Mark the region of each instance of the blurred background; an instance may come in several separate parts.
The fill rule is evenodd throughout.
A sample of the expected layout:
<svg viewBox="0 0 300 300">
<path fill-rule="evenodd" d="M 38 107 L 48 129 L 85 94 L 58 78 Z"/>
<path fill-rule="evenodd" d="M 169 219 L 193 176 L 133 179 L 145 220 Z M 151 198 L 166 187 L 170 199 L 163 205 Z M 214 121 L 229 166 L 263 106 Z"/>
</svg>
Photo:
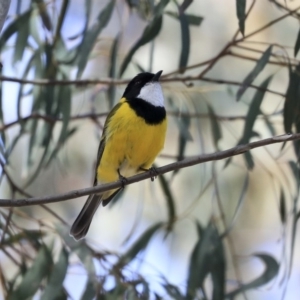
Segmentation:
<svg viewBox="0 0 300 300">
<path fill-rule="evenodd" d="M 156 1 L 152 0 L 80 1 L 22 1 L 12 0 L 0 40 L 2 68 L 1 101 L 1 198 L 13 199 L 53 195 L 92 186 L 95 160 L 106 114 L 120 99 L 128 81 L 141 71 L 163 71 L 162 83 L 168 115 L 168 131 L 164 149 L 154 164 L 158 167 L 189 157 L 228 149 L 238 145 L 290 132 L 298 132 L 297 114 L 298 61 L 297 57 L 300 1 L 220 1 Z M 153 181 L 147 180 L 126 187 L 120 196 L 107 207 L 100 207 L 93 221 L 86 239 L 77 243 L 68 236 L 69 229 L 87 197 L 39 206 L 0 209 L 0 257 L 1 299 L 225 299 L 298 299 L 299 285 L 298 182 L 297 143 L 287 142 L 265 146 L 251 151 L 251 155 L 239 155 L 228 159 L 200 164 L 165 174 Z M 78 80 L 73 84 L 22 84 L 22 80 Z M 65 269 L 55 283 L 50 271 Z M 29 282 L 36 282 L 35 287 L 26 289 Z M 115 84 L 107 84 L 108 77 L 114 79 Z M 62 293 L 55 297 L 54 286 Z M 95 80 L 89 84 L 84 80 Z"/>
</svg>

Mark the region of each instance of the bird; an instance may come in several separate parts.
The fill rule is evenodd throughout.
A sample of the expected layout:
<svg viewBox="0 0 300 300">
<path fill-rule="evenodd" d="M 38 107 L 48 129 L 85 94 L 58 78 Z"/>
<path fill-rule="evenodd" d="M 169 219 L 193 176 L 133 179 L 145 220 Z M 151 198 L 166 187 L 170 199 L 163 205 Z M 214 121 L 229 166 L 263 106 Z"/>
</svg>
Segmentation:
<svg viewBox="0 0 300 300">
<path fill-rule="evenodd" d="M 167 128 L 167 120 L 163 92 L 159 80 L 163 70 L 156 73 L 143 72 L 136 75 L 128 84 L 119 102 L 112 109 L 108 115 L 105 122 L 98 150 L 96 165 L 94 173 L 94 186 L 116 181 L 120 179 L 126 181 L 127 177 L 149 170 L 155 170 L 152 166 L 156 158 L 164 146 Z M 106 206 L 118 193 L 123 187 L 100 193 L 90 195 L 72 226 L 70 230 L 70 234 L 75 240 L 79 240 L 85 237 L 88 231 L 94 215 L 100 204 Z"/>
</svg>

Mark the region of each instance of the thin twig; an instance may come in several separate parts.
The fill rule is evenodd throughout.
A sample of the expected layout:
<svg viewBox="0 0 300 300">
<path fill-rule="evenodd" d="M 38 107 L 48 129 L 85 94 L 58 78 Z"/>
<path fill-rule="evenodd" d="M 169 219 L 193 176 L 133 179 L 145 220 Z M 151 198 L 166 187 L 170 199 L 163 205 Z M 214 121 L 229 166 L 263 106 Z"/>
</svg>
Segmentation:
<svg viewBox="0 0 300 300">
<path fill-rule="evenodd" d="M 114 189 L 120 188 L 120 187 L 151 178 L 154 174 L 150 171 L 149 171 L 127 178 L 125 183 L 123 180 L 88 188 L 78 190 L 74 190 L 63 194 L 38 197 L 13 200 L 11 199 L 0 199 L 0 207 L 17 207 L 33 205 L 38 205 L 48 203 L 54 203 L 81 197 L 82 196 L 99 193 Z M 286 134 L 269 138 L 246 144 L 237 146 L 223 151 L 195 156 L 173 163 L 164 166 L 156 169 L 157 175 L 162 174 L 179 169 L 188 167 L 206 162 L 219 160 L 230 157 L 242 154 L 252 149 L 273 144 L 296 140 L 300 140 L 300 133 L 296 134 Z"/>
</svg>

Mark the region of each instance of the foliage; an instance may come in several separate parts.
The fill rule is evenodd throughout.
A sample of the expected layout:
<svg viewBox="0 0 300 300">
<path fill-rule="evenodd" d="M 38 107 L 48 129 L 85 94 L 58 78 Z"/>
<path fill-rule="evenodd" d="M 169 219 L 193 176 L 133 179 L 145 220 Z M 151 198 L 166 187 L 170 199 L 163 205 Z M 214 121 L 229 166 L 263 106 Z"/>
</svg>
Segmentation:
<svg viewBox="0 0 300 300">
<path fill-rule="evenodd" d="M 169 117 L 175 121 L 171 123 L 178 134 L 177 151 L 171 158 L 175 161 L 181 160 L 188 156 L 187 144 L 192 142 L 191 132 L 197 130 L 201 121 L 211 143 L 210 152 L 221 150 L 226 136 L 224 128 L 228 122 L 242 121 L 240 136 L 236 138 L 236 145 L 249 143 L 267 132 L 274 136 L 278 131 L 274 120 L 279 118 L 285 133 L 300 133 L 299 109 L 300 79 L 300 62 L 296 57 L 300 47 L 300 30 L 295 39 L 295 45 L 292 52 L 278 42 L 272 44 L 268 40 L 255 48 L 250 39 L 286 18 L 299 20 L 299 8 L 292 10 L 286 5 L 274 0 L 268 1 L 281 13 L 280 17 L 251 32 L 247 28 L 247 21 L 257 5 L 256 1 L 236 0 L 237 30 L 233 37 L 217 54 L 206 61 L 200 61 L 193 65 L 189 64 L 193 40 L 192 31 L 196 28 L 200 28 L 207 17 L 191 12 L 192 1 L 146 0 L 107 1 L 102 7 L 97 1 L 85 0 L 83 29 L 76 35 L 71 37 L 63 30 L 69 16 L 71 1 L 63 0 L 59 4 L 55 1 L 31 0 L 26 7 L 17 4 L 13 17 L 8 18 L 0 38 L 0 48 L 3 53 L 11 51 L 11 61 L 5 61 L 3 65 L 23 66 L 21 73 L 12 79 L 1 70 L 0 103 L 1 156 L 0 161 L 2 168 L 1 185 L 8 183 L 12 198 L 31 197 L 27 189 L 36 183 L 41 175 L 57 162 L 63 149 L 79 130 L 78 119 L 95 122 L 96 127 L 102 127 L 99 118 L 106 114 L 106 110 L 79 115 L 74 114 L 74 98 L 84 90 L 99 85 L 104 85 L 108 108 L 112 107 L 117 99 L 116 89 L 129 81 L 124 77 L 133 69 L 135 73 L 146 70 L 135 57 L 143 47 L 150 47 L 147 72 L 153 70 L 153 57 L 161 55 L 155 46 L 158 38 L 165 29 L 163 24 L 167 18 L 177 21 L 179 30 L 172 38 L 180 41 L 179 57 L 172 63 L 175 71 L 162 77 L 162 83 L 169 83 L 171 87 L 166 98 Z M 217 173 L 223 173 L 236 163 L 233 157 L 228 160 L 219 169 L 215 164 L 209 165 L 210 179 L 203 185 L 195 202 L 200 201 L 208 186 L 213 186 L 218 212 L 211 214 L 207 221 L 197 219 L 192 223 L 197 236 L 188 260 L 186 283 L 179 287 L 164 277 L 160 278 L 160 291 L 154 290 L 148 277 L 132 269 L 132 265 L 141 259 L 141 254 L 147 250 L 154 236 L 165 236 L 161 243 L 174 233 L 182 218 L 177 203 L 177 195 L 171 183 L 185 175 L 178 169 L 169 176 L 159 176 L 158 183 L 165 201 L 167 216 L 165 220 L 150 225 L 128 246 L 127 250 L 117 253 L 97 249 L 87 241 L 76 242 L 69 237 L 67 222 L 46 205 L 41 206 L 55 217 L 56 221 L 50 225 L 43 219 L 31 217 L 30 212 L 16 209 L 0 209 L 0 255 L 13 266 L 13 276 L 8 272 L 0 260 L 0 280 L 4 299 L 70 299 L 70 292 L 64 283 L 74 265 L 74 260 L 84 268 L 87 278 L 85 289 L 79 299 L 215 299 L 235 299 L 251 290 L 264 286 L 280 276 L 282 268 L 286 281 L 282 294 L 284 296 L 292 269 L 298 222 L 300 213 L 298 199 L 300 146 L 299 140 L 294 142 L 294 153 L 285 164 L 292 175 L 297 192 L 287 192 L 283 181 L 276 181 L 278 194 L 278 211 L 283 229 L 291 228 L 285 243 L 290 243 L 291 251 L 286 250 L 287 266 L 272 253 L 258 251 L 248 255 L 263 264 L 264 270 L 249 282 L 243 282 L 236 271 L 236 286 L 230 288 L 227 270 L 230 261 L 235 255 L 232 245 L 231 233 L 249 187 L 249 170 L 258 168 L 259 160 L 249 151 L 244 154 L 245 163 L 242 167 L 246 179 L 237 198 L 232 219 L 225 219 Z M 107 61 L 106 75 L 111 79 L 87 79 L 89 63 L 97 57 L 97 45 L 104 40 L 104 31 L 118 12 L 119 6 L 128 10 L 130 17 L 137 13 L 144 27 L 139 38 L 134 41 L 124 55 L 120 54 L 123 30 L 121 24 L 112 40 Z M 241 116 L 221 116 L 212 103 L 207 102 L 203 114 L 198 104 L 187 97 L 183 104 L 176 101 L 177 93 L 171 91 L 178 81 L 185 84 L 187 90 L 192 89 L 201 82 L 207 82 L 235 87 L 234 94 L 230 88 L 228 95 L 233 99 L 247 104 L 247 112 Z M 219 61 L 231 56 L 255 62 L 240 82 L 206 76 Z M 4 85 L 11 80 L 18 89 L 16 103 L 17 119 L 12 122 L 6 122 L 4 105 L 10 100 L 4 98 Z M 22 154 L 26 161 L 28 173 L 19 183 L 9 172 L 14 165 L 12 154 L 26 137 L 27 141 L 22 147 Z M 268 69 L 274 65 L 288 72 L 288 84 L 285 92 L 274 91 L 270 87 L 278 74 Z M 261 106 L 267 94 L 284 98 L 279 108 L 273 106 L 273 113 L 267 115 Z M 23 103 L 29 96 L 32 100 L 31 111 L 25 117 L 22 112 Z M 287 146 L 283 145 L 278 156 L 272 158 L 277 162 Z M 264 122 L 263 129 L 254 126 L 260 121 Z M 96 18 L 91 18 L 96 9 Z M 202 181 L 200 174 L 196 181 Z M 198 89 L 196 97 L 201 97 Z"/>
</svg>

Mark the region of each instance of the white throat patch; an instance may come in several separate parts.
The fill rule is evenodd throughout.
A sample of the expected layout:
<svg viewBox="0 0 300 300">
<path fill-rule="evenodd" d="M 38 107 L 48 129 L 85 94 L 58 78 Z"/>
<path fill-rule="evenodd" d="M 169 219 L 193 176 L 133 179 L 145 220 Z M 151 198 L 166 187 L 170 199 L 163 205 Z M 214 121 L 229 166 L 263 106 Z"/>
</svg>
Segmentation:
<svg viewBox="0 0 300 300">
<path fill-rule="evenodd" d="M 164 107 L 164 99 L 160 83 L 158 82 L 151 82 L 147 84 L 140 90 L 140 91 L 139 95 L 136 97 L 142 99 L 153 105 L 157 107 Z"/>
</svg>

